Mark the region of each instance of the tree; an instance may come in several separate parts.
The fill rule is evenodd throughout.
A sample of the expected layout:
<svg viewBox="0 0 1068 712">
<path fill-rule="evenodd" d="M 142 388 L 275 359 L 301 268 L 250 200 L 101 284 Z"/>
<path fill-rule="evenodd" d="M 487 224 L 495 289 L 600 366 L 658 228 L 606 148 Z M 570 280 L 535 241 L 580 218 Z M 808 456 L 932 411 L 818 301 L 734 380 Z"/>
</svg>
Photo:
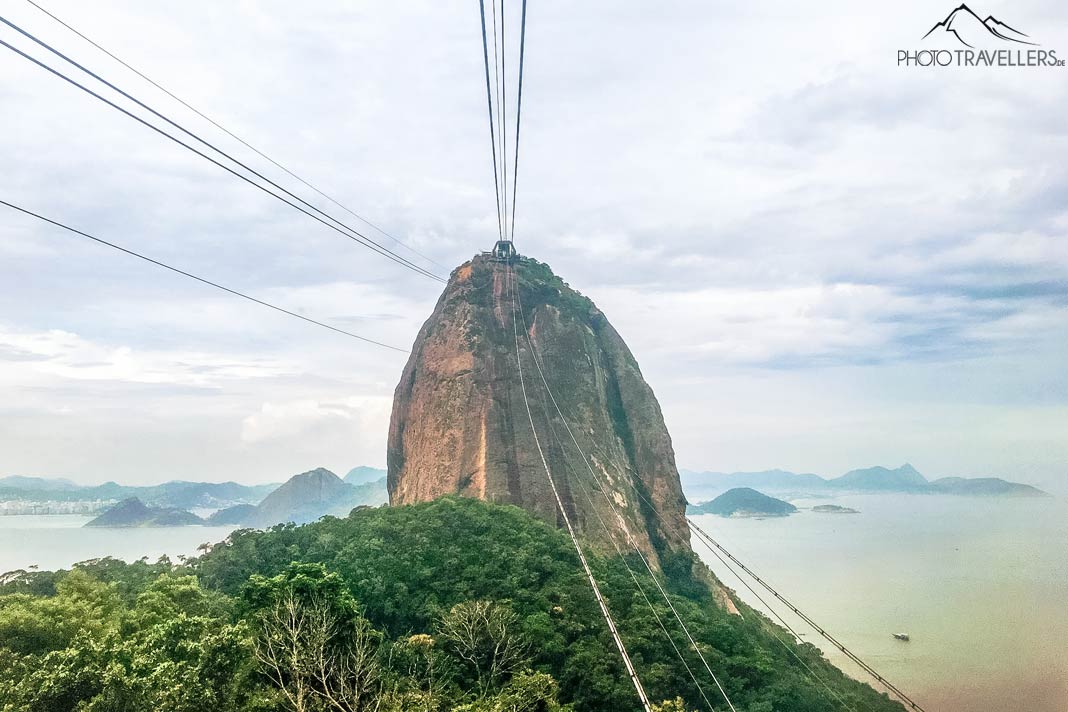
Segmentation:
<svg viewBox="0 0 1068 712">
<path fill-rule="evenodd" d="M 498 688 L 527 663 L 528 645 L 518 630 L 518 621 L 512 610 L 491 601 L 478 600 L 464 602 L 453 606 L 449 612 L 440 619 L 438 628 L 448 650 L 465 663 L 474 676 L 479 694 L 484 697 L 489 690 Z"/>
<path fill-rule="evenodd" d="M 393 688 L 394 701 L 400 704 L 402 709 L 414 712 L 433 712 L 442 706 L 454 675 L 452 661 L 440 648 L 436 640 L 428 634 L 415 634 L 394 642 L 389 651 L 389 668 L 397 674 Z"/>
<path fill-rule="evenodd" d="M 665 700 L 659 704 L 653 704 L 653 712 L 688 712 L 685 702 L 681 697 L 677 697 L 670 700 Z"/>
<path fill-rule="evenodd" d="M 338 712 L 356 712 L 378 708 L 381 673 L 379 650 L 381 637 L 359 613 L 356 604 L 338 576 L 318 564 L 292 564 L 286 572 L 270 579 L 253 577 L 246 591 L 246 598 L 258 607 L 254 654 L 262 669 L 283 695 L 293 712 L 309 712 L 323 707 Z"/>
<path fill-rule="evenodd" d="M 508 685 L 497 694 L 454 708 L 454 712 L 567 712 L 572 708 L 561 706 L 557 700 L 558 685 L 551 676 L 544 673 L 525 671 L 516 674 Z"/>
</svg>

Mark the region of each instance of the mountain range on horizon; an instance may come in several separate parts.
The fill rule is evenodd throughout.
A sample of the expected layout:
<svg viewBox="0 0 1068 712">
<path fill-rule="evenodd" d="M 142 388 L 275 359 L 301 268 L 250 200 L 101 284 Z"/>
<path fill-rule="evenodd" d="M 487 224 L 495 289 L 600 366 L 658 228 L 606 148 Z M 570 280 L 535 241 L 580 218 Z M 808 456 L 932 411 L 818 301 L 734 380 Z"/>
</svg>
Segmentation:
<svg viewBox="0 0 1068 712">
<path fill-rule="evenodd" d="M 944 477 L 930 480 L 908 462 L 894 469 L 879 466 L 852 470 L 834 478 L 780 469 L 729 472 L 679 469 L 683 488 L 693 496 L 704 496 L 737 487 L 801 494 L 820 494 L 845 491 L 1041 497 L 1050 495 L 1035 486 L 991 477 L 972 478 Z M 148 507 L 215 510 L 219 513 L 232 510 L 216 523 L 237 523 L 225 520 L 238 516 L 242 505 L 249 512 L 285 484 L 245 485 L 233 482 L 216 483 L 175 480 L 157 485 L 135 486 L 108 482 L 101 485 L 80 485 L 67 478 L 16 476 L 0 477 L 0 501 L 36 501 L 59 502 L 97 501 L 113 504 L 135 497 Z M 378 484 L 387 476 L 384 469 L 358 465 L 338 480 L 355 487 Z"/>
<path fill-rule="evenodd" d="M 124 485 L 111 480 L 100 484 L 80 484 L 69 478 L 15 475 L 0 476 L 0 501 L 7 499 L 37 499 L 54 501 L 99 500 L 120 500 L 134 497 L 151 506 L 212 509 L 244 503 L 256 504 L 280 486 L 281 482 L 258 484 L 244 484 L 232 481 L 214 482 L 191 480 L 172 480 L 152 485 Z M 343 479 L 351 485 L 368 484 L 386 477 L 386 470 L 362 465 L 351 469 Z"/>
<path fill-rule="evenodd" d="M 353 485 L 323 467 L 293 476 L 272 491 L 258 503 L 240 503 L 218 509 L 205 519 L 179 507 L 147 504 L 136 496 L 128 497 L 106 508 L 85 526 L 96 527 L 146 527 L 208 525 L 214 526 L 231 525 L 247 528 L 265 529 L 281 523 L 305 524 L 329 515 L 343 517 L 358 506 L 379 506 L 388 500 L 384 473 L 376 480 Z M 352 478 L 360 481 L 369 474 L 362 471 Z"/>
<path fill-rule="evenodd" d="M 908 462 L 894 469 L 880 466 L 851 470 L 837 477 L 827 478 L 811 473 L 797 473 L 780 469 L 751 472 L 721 472 L 680 470 L 684 490 L 692 497 L 701 497 L 739 487 L 745 487 L 800 495 L 853 492 L 934 494 L 984 496 L 1046 497 L 1050 494 L 1031 485 L 989 477 L 978 478 L 946 477 L 929 480 Z"/>
</svg>

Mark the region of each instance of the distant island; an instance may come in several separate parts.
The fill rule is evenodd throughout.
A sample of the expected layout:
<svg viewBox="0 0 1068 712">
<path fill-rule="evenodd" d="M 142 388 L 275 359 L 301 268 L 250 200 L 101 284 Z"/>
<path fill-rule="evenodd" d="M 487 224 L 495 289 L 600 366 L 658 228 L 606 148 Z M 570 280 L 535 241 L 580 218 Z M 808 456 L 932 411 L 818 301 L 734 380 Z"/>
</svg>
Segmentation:
<svg viewBox="0 0 1068 712">
<path fill-rule="evenodd" d="M 751 488 L 745 487 L 731 489 L 710 501 L 689 507 L 686 511 L 690 514 L 713 514 L 726 517 L 745 517 L 786 516 L 798 511 L 796 507 L 785 501 L 771 497 Z"/>
<path fill-rule="evenodd" d="M 801 474 L 779 469 L 756 472 L 736 472 L 732 473 L 680 471 L 683 488 L 690 497 L 708 496 L 738 487 L 757 488 L 761 490 L 798 495 L 838 494 L 851 492 L 868 493 L 898 493 L 944 495 L 1006 497 L 1050 497 L 1048 493 L 1030 485 L 1012 482 L 997 478 L 971 478 L 951 477 L 929 480 L 909 463 L 893 469 L 880 466 L 852 470 L 836 478 L 828 479 L 809 473 Z"/>
<path fill-rule="evenodd" d="M 854 514 L 859 513 L 859 510 L 838 505 L 827 504 L 812 506 L 812 512 L 822 513 L 843 514 Z"/>
<path fill-rule="evenodd" d="M 112 527 L 116 528 L 149 527 L 164 527 L 202 525 L 205 521 L 190 512 L 180 509 L 148 506 L 135 497 L 123 500 L 84 525 L 88 527 Z"/>
</svg>

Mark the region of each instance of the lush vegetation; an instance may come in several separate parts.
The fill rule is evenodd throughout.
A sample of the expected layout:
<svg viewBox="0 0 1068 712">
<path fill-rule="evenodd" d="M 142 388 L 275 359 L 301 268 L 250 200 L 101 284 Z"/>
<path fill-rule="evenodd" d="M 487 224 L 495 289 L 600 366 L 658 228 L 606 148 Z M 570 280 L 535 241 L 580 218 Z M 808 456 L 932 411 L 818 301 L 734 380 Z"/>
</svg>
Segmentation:
<svg viewBox="0 0 1068 712">
<path fill-rule="evenodd" d="M 329 518 L 302 527 L 280 526 L 266 532 L 242 531 L 192 561 L 123 564 L 112 560 L 90 562 L 65 572 L 23 572 L 7 576 L 0 586 L 0 710 L 53 712 L 260 711 L 448 710 L 534 712 L 638 709 L 637 701 L 567 537 L 518 509 L 452 497 L 411 507 L 358 509 L 345 519 Z M 666 581 L 678 609 L 739 712 L 825 712 L 843 708 L 774 637 L 786 636 L 751 609 L 734 616 L 712 602 L 706 587 L 693 579 Z M 620 560 L 591 559 L 647 691 L 668 712 L 707 708 Z M 852 709 L 901 710 L 899 706 L 826 664 L 813 646 L 789 645 Z M 695 674 L 703 668 L 677 629 L 669 625 Z M 696 675 L 712 704 L 723 710 L 722 698 L 706 675 Z M 656 605 L 656 614 L 669 623 L 667 605 Z"/>
</svg>

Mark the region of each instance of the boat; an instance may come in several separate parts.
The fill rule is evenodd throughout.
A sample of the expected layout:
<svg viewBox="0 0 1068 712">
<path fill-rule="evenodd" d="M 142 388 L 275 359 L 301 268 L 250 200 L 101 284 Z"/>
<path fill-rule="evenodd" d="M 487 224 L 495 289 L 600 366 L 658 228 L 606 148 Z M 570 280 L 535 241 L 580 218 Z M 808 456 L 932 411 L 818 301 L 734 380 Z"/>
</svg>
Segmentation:
<svg viewBox="0 0 1068 712">
<path fill-rule="evenodd" d="M 893 633 L 893 637 L 896 639 L 907 642 L 911 639 L 908 633 Z"/>
</svg>

